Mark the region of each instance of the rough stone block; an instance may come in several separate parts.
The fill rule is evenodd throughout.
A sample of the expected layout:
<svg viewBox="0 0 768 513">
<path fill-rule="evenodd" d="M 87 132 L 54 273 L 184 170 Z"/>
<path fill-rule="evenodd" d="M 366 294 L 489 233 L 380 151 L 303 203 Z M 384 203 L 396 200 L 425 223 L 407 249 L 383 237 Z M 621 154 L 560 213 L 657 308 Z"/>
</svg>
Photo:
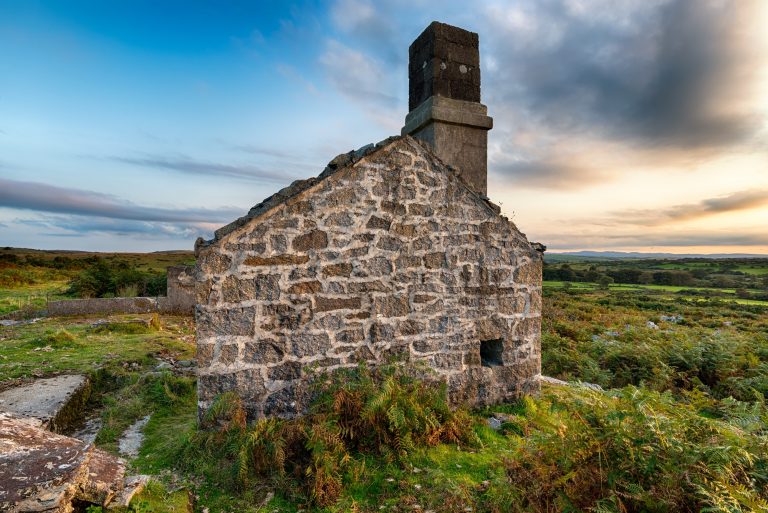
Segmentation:
<svg viewBox="0 0 768 513">
<path fill-rule="evenodd" d="M 228 344 L 220 346 L 218 357 L 216 361 L 219 364 L 227 366 L 230 366 L 234 364 L 238 358 L 239 348 L 237 344 Z"/>
<path fill-rule="evenodd" d="M 296 237 L 293 241 L 292 246 L 295 251 L 305 251 L 323 249 L 328 246 L 328 237 L 326 232 L 316 229 Z"/>
<path fill-rule="evenodd" d="M 215 252 L 206 252 L 199 257 L 198 262 L 199 269 L 205 274 L 220 274 L 225 272 L 230 269 L 232 262 L 231 258 L 229 256 Z"/>
<path fill-rule="evenodd" d="M 259 275 L 254 278 L 249 278 L 241 279 L 234 276 L 228 276 L 224 281 L 222 287 L 222 295 L 225 302 L 231 302 L 246 301 L 255 299 L 276 300 L 280 298 L 280 287 L 279 285 L 280 275 Z"/>
<path fill-rule="evenodd" d="M 388 251 L 399 251 L 402 247 L 402 243 L 398 238 L 389 236 L 382 236 L 377 244 L 377 248 Z"/>
<path fill-rule="evenodd" d="M 316 280 L 310 281 L 295 283 L 288 288 L 287 292 L 290 294 L 313 294 L 321 291 L 322 287 L 320 282 Z"/>
<path fill-rule="evenodd" d="M 261 329 L 269 331 L 272 330 L 285 329 L 294 330 L 310 321 L 312 317 L 310 309 L 306 306 L 300 305 L 295 306 L 283 304 L 267 304 L 262 306 L 262 313 L 259 317 Z"/>
<path fill-rule="evenodd" d="M 309 261 L 309 257 L 305 255 L 297 255 L 285 254 L 271 257 L 264 257 L 252 256 L 248 257 L 244 260 L 243 264 L 247 266 L 270 266 L 293 265 L 298 265 L 306 263 Z"/>
<path fill-rule="evenodd" d="M 293 355 L 300 358 L 309 356 L 313 356 L 323 354 L 331 347 L 331 342 L 329 336 L 324 333 L 317 334 L 301 333 L 294 333 L 289 336 Z"/>
<path fill-rule="evenodd" d="M 338 332 L 335 337 L 336 343 L 343 344 L 355 344 L 361 342 L 365 339 L 365 335 L 364 331 L 362 327 L 356 327 L 358 328 L 349 329 Z"/>
<path fill-rule="evenodd" d="M 243 363 L 252 364 L 267 364 L 276 363 L 282 361 L 285 353 L 284 344 L 273 340 L 261 340 L 243 343 L 242 359 Z"/>
<path fill-rule="evenodd" d="M 431 253 L 424 256 L 424 266 L 429 269 L 447 268 L 447 259 L 445 253 Z"/>
<path fill-rule="evenodd" d="M 375 215 L 372 215 L 369 219 L 366 225 L 366 229 L 377 229 L 388 230 L 390 229 L 391 221 Z"/>
<path fill-rule="evenodd" d="M 359 309 L 361 306 L 361 301 L 359 297 L 333 297 L 317 296 L 315 299 L 315 306 L 314 308 L 316 312 L 321 312 L 344 309 Z"/>
<path fill-rule="evenodd" d="M 408 315 L 410 309 L 409 307 L 408 298 L 405 296 L 396 297 L 390 296 L 385 297 L 377 297 L 372 300 L 372 310 L 375 315 L 380 315 L 384 317 L 400 317 Z"/>
<path fill-rule="evenodd" d="M 328 276 L 343 276 L 347 277 L 351 274 L 353 267 L 351 263 L 347 262 L 339 263 L 325 266 L 322 271 L 323 275 Z"/>
<path fill-rule="evenodd" d="M 417 335 L 421 334 L 425 331 L 425 327 L 424 323 L 419 321 L 409 319 L 399 323 L 397 327 L 397 332 L 396 332 L 398 336 L 406 336 Z"/>
<path fill-rule="evenodd" d="M 527 283 L 537 283 L 541 281 L 542 269 L 542 261 L 538 259 L 536 260 L 531 260 L 517 268 L 514 273 L 514 281 L 517 283 L 529 284 Z"/>
<path fill-rule="evenodd" d="M 295 380 L 300 378 L 302 374 L 302 364 L 298 362 L 287 362 L 275 367 L 270 367 L 268 370 L 268 379 L 272 380 L 285 381 Z"/>
<path fill-rule="evenodd" d="M 205 338 L 217 336 L 224 336 L 228 335 L 239 336 L 252 336 L 254 332 L 255 320 L 255 316 L 256 312 L 254 307 L 235 307 L 224 310 L 210 311 L 204 311 L 198 310 L 196 323 L 197 327 L 198 336 Z"/>
<path fill-rule="evenodd" d="M 374 322 L 371 326 L 369 332 L 369 338 L 372 344 L 381 344 L 390 342 L 394 337 L 395 330 L 393 326 L 379 322 Z"/>
</svg>

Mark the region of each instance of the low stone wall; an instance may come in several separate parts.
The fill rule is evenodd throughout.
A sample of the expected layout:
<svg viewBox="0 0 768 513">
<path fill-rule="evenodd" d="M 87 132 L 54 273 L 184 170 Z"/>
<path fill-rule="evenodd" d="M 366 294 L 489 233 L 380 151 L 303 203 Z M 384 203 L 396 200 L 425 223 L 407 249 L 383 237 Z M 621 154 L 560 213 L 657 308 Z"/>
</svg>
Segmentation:
<svg viewBox="0 0 768 513">
<path fill-rule="evenodd" d="M 51 301 L 47 303 L 47 311 L 49 316 L 83 315 L 92 314 L 119 314 L 166 313 L 184 315 L 193 315 L 189 308 L 181 308 L 178 302 L 171 301 L 166 297 L 132 297 L 130 298 L 100 298 Z"/>
<path fill-rule="evenodd" d="M 81 299 L 53 301 L 48 302 L 47 308 L 49 316 L 78 315 L 100 313 L 135 313 L 133 314 L 159 312 L 158 300 L 166 298 L 157 298 L 139 297 L 121 298 L 103 298 Z"/>
</svg>

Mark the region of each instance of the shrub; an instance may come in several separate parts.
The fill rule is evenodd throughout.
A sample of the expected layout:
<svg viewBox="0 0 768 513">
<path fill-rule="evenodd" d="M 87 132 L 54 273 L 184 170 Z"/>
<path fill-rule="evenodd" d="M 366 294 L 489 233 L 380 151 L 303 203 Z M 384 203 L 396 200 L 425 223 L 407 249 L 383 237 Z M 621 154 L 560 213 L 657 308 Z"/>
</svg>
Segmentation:
<svg viewBox="0 0 768 513">
<path fill-rule="evenodd" d="M 96 297 L 127 297 L 164 295 L 166 291 L 166 284 L 167 278 L 165 273 L 157 274 L 152 274 L 140 271 L 129 263 L 118 261 L 108 261 L 101 258 L 95 258 L 87 268 L 80 272 L 70 284 L 69 293 L 85 298 Z"/>
<path fill-rule="evenodd" d="M 369 454 L 382 456 L 390 462 L 400 463 L 414 448 L 448 442 L 469 445 L 480 444 L 473 429 L 474 421 L 465 410 L 452 411 L 447 404 L 445 389 L 433 381 L 418 379 L 424 375 L 425 370 L 395 366 L 389 366 L 372 370 L 363 367 L 335 372 L 332 376 L 318 376 L 314 400 L 308 414 L 300 418 L 288 420 L 274 418 L 262 419 L 247 428 L 241 401 L 231 392 L 218 397 L 203 418 L 202 427 L 217 430 L 198 432 L 192 440 L 192 446 L 231 461 L 235 466 L 240 485 L 248 488 L 254 481 L 254 477 L 268 478 L 287 495 L 299 494 L 312 503 L 320 507 L 334 504 L 342 492 L 347 475 L 356 465 L 353 454 Z"/>
<path fill-rule="evenodd" d="M 768 338 L 763 327 L 753 324 L 760 318 L 749 305 L 717 305 L 718 316 L 712 316 L 713 305 L 689 304 L 679 301 L 661 306 L 641 296 L 635 296 L 630 305 L 630 296 L 613 295 L 595 299 L 553 294 L 544 305 L 542 324 L 542 366 L 544 374 L 568 380 L 580 380 L 599 384 L 607 388 L 642 385 L 657 391 L 671 390 L 675 391 L 701 389 L 721 398 L 732 396 L 741 400 L 754 400 L 754 390 L 768 395 Z M 649 319 L 658 319 L 658 315 L 641 315 L 643 310 L 685 314 L 682 321 L 657 330 L 644 327 Z M 724 313 L 741 320 L 737 330 L 722 330 Z"/>
<path fill-rule="evenodd" d="M 765 485 L 766 439 L 725 422 L 703 416 L 691 406 L 677 402 L 668 394 L 629 387 L 608 394 L 584 389 L 551 390 L 542 401 L 525 399 L 523 414 L 513 418 L 526 437 L 514 435 L 520 445 L 505 463 L 508 489 L 505 502 L 510 511 L 601 511 L 605 512 L 676 511 L 754 511 L 768 508 Z"/>
</svg>

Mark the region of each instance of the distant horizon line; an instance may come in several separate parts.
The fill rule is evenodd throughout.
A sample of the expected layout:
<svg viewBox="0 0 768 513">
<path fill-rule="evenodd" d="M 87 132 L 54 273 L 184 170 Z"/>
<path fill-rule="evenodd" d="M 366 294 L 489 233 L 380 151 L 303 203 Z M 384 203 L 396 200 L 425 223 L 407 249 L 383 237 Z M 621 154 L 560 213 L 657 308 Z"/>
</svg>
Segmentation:
<svg viewBox="0 0 768 513">
<path fill-rule="evenodd" d="M 545 255 L 585 256 L 609 256 L 613 255 L 620 256 L 633 256 L 640 255 L 650 257 L 663 257 L 667 256 L 671 257 L 682 258 L 690 257 L 717 258 L 768 258 L 768 253 L 748 253 L 734 252 L 712 253 L 679 253 L 652 251 L 626 251 L 604 250 L 555 250 L 553 251 L 547 251 Z"/>
<path fill-rule="evenodd" d="M 629 251 L 607 250 L 547 250 L 544 255 L 583 256 L 623 256 L 668 257 L 683 258 L 689 257 L 718 258 L 768 258 L 768 253 L 747 253 L 735 252 L 713 253 L 676 253 L 660 251 Z M 194 252 L 193 248 L 187 249 L 175 249 L 144 251 L 95 250 L 51 249 L 45 249 L 9 246 L 2 246 L 0 251 L 26 251 L 35 252 L 68 253 L 136 254 Z"/>
</svg>

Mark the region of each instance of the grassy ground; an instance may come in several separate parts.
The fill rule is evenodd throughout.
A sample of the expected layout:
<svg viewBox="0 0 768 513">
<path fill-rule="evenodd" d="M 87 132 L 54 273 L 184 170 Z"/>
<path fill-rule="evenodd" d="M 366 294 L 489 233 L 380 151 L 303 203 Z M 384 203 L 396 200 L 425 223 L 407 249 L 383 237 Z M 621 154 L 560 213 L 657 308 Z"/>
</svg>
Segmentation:
<svg viewBox="0 0 768 513">
<path fill-rule="evenodd" d="M 144 367 L 158 364 L 156 357 L 166 357 L 178 359 L 191 359 L 194 355 L 192 322 L 189 318 L 169 316 L 163 316 L 161 320 L 162 329 L 158 330 L 144 324 L 150 321 L 150 315 L 127 315 L 86 318 L 45 318 L 35 323 L 8 327 L 0 327 L 0 383 L 15 379 L 75 372 L 89 373 L 98 369 L 135 365 Z"/>
<path fill-rule="evenodd" d="M 41 310 L 45 308 L 48 300 L 52 300 L 65 299 L 69 281 L 68 279 L 47 280 L 43 283 L 27 285 L 19 288 L 0 289 L 0 315 L 12 312 L 18 310 Z"/>
<path fill-rule="evenodd" d="M 132 503 L 133 511 L 185 512 L 192 494 L 199 512 L 348 511 L 512 512 L 516 511 L 768 511 L 768 430 L 764 396 L 768 391 L 768 309 L 763 306 L 687 299 L 669 291 L 614 288 L 602 292 L 576 284 L 567 293 L 554 284 L 546 284 L 542 330 L 543 373 L 563 379 L 601 384 L 608 392 L 545 386 L 540 397 L 471 414 L 477 443 L 418 445 L 396 460 L 375 452 L 349 450 L 349 460 L 338 468 L 341 489 L 337 502 L 319 508 L 301 485 L 313 475 L 259 475 L 245 482 L 238 478 L 240 441 L 225 435 L 201 438 L 198 429 L 194 378 L 156 369 L 159 362 L 194 358 L 193 329 L 190 319 L 163 316 L 152 326 L 150 316 L 111 316 L 97 326 L 98 317 L 45 319 L 33 324 L 0 328 L 0 388 L 30 377 L 72 372 L 90 373 L 95 385 L 90 407 L 100 415 L 103 423 L 96 445 L 115 452 L 120 434 L 136 420 L 151 414 L 139 456 L 131 462 L 132 471 L 157 475 L 157 481 Z M 500 432 L 488 428 L 487 419 L 490 415 L 505 416 Z"/>
<path fill-rule="evenodd" d="M 752 299 L 744 299 L 736 296 L 736 289 L 692 287 L 664 285 L 613 284 L 608 285 L 609 290 L 618 292 L 627 291 L 645 292 L 655 294 L 660 298 L 671 300 L 683 298 L 702 301 L 706 301 L 710 298 L 720 299 L 746 305 L 763 305 L 768 306 L 768 301 Z M 598 291 L 599 287 L 596 283 L 582 282 L 545 281 L 543 285 L 545 289 L 560 289 L 567 288 L 575 290 L 592 291 Z M 746 289 L 751 292 L 761 292 L 756 289 Z"/>
</svg>

